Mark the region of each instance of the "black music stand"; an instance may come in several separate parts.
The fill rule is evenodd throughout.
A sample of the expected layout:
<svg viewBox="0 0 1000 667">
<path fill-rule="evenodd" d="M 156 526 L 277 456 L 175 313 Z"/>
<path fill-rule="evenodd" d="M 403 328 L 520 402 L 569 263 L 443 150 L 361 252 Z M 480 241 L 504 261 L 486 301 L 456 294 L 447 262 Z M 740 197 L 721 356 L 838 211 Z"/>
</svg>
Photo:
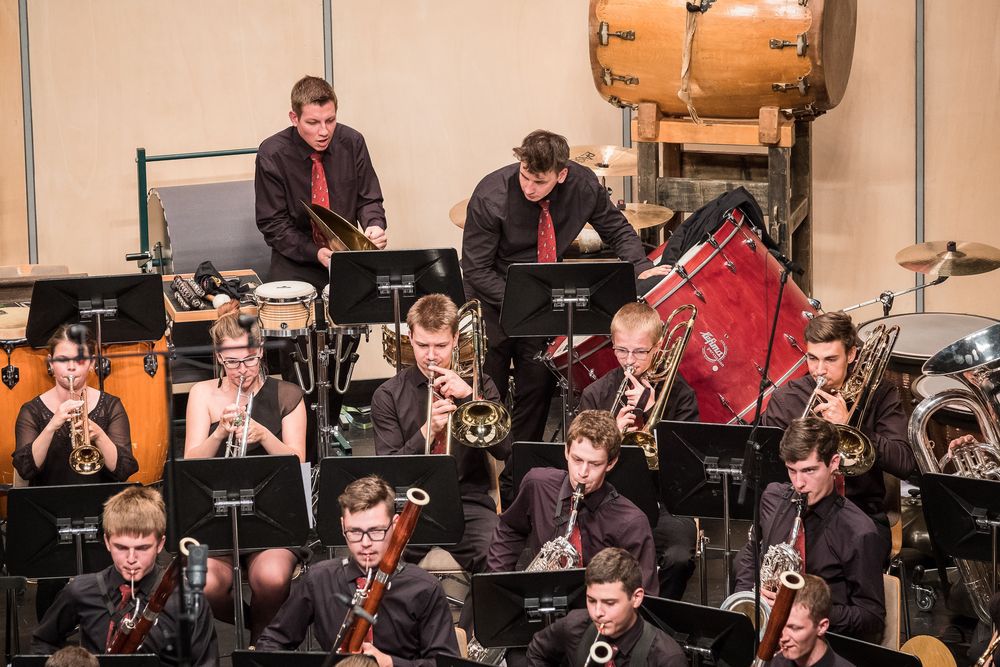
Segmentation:
<svg viewBox="0 0 1000 667">
<path fill-rule="evenodd" d="M 738 489 L 744 478 L 744 460 L 747 438 L 753 426 L 671 421 L 660 421 L 655 430 L 660 462 L 660 494 L 665 506 L 672 514 L 724 519 L 724 553 L 727 595 L 731 590 L 731 566 L 730 519 L 753 519 L 753 505 L 740 505 L 737 501 Z M 762 454 L 760 484 L 762 489 L 772 482 L 788 480 L 786 468 L 778 455 L 778 446 L 784 431 L 774 427 L 759 427 L 757 432 Z"/>
<path fill-rule="evenodd" d="M 568 611 L 586 607 L 586 588 L 583 568 L 553 571 L 486 573 L 474 574 L 472 580 L 475 636 L 484 647 L 494 648 L 527 646 L 535 632 L 564 616 Z"/>
<path fill-rule="evenodd" d="M 428 294 L 442 293 L 450 297 L 456 305 L 464 304 L 465 298 L 457 252 L 453 248 L 390 251 L 346 251 L 333 253 L 329 266 L 330 290 L 329 317 L 340 326 L 365 324 L 394 323 L 396 335 L 396 371 L 401 370 L 400 325 L 406 313 L 416 300 Z"/>
<path fill-rule="evenodd" d="M 628 499 L 644 513 L 652 526 L 657 524 L 659 517 L 658 498 L 644 454 L 641 448 L 633 446 L 622 447 L 618 462 L 607 475 L 606 480 L 623 496 Z M 514 490 L 519 489 L 523 477 L 533 468 L 544 467 L 567 470 L 567 462 L 565 456 L 565 445 L 559 443 L 537 442 L 518 442 L 513 445 L 512 456 L 508 463 L 513 467 Z"/>
<path fill-rule="evenodd" d="M 340 521 L 341 513 L 338 498 L 350 482 L 374 474 L 384 478 L 396 491 L 396 512 L 401 511 L 407 490 L 413 487 L 422 488 L 430 497 L 430 502 L 424 507 L 408 544 L 412 546 L 448 546 L 458 544 L 464 533 L 464 524 L 458 480 L 457 462 L 454 457 L 439 455 L 394 455 L 366 457 L 327 457 L 321 462 L 317 530 L 323 544 L 328 547 L 346 546 Z"/>
<path fill-rule="evenodd" d="M 755 631 L 749 618 L 744 614 L 646 595 L 639 611 L 646 620 L 673 637 L 692 659 L 692 664 L 698 665 L 704 659 L 720 667 L 748 667 L 754 660 Z"/>
<path fill-rule="evenodd" d="M 63 578 L 100 570 L 111 564 L 111 557 L 104 543 L 101 522 L 104 502 L 113 495 L 132 485 L 126 483 L 12 488 L 8 494 L 8 527 L 7 563 L 10 574 L 33 578 Z"/>
<path fill-rule="evenodd" d="M 166 319 L 161 277 L 156 274 L 127 274 L 119 275 L 39 280 L 34 284 L 25 336 L 32 347 L 44 347 L 53 333 L 63 324 L 94 323 L 97 354 L 96 367 L 101 391 L 104 391 L 104 378 L 110 371 L 102 352 L 102 346 L 107 343 L 155 341 L 163 337 Z"/>
<path fill-rule="evenodd" d="M 159 655 L 153 654 L 96 654 L 98 664 L 102 667 L 159 667 L 160 663 Z M 13 658 L 12 667 L 44 667 L 50 655 L 18 655 Z"/>
<path fill-rule="evenodd" d="M 856 665 L 878 665 L 882 667 L 921 667 L 922 663 L 917 656 L 883 647 L 879 645 L 841 635 L 827 632 L 825 636 L 830 647 L 843 659 Z"/>
<path fill-rule="evenodd" d="M 471 667 L 488 664 L 454 656 L 442 654 L 435 656 L 436 667 Z"/>
<path fill-rule="evenodd" d="M 306 542 L 308 528 L 306 500 L 300 460 L 294 455 L 278 456 L 254 456 L 242 458 L 221 458 L 167 461 L 164 474 L 166 500 L 178 502 L 178 525 L 168 525 L 167 544 L 174 545 L 181 536 L 188 536 L 210 545 L 213 553 L 229 553 L 232 557 L 236 644 L 241 648 L 244 644 L 242 589 L 242 571 L 238 555 L 242 552 L 271 548 L 297 548 Z"/>
<path fill-rule="evenodd" d="M 232 667 L 321 667 L 329 654 L 325 652 L 273 651 L 234 650 L 232 654 Z M 335 654 L 333 665 L 348 657 Z"/>
<path fill-rule="evenodd" d="M 511 265 L 508 270 L 504 298 L 501 309 L 501 327 L 508 337 L 540 337 L 567 335 L 568 363 L 564 390 L 563 433 L 567 431 L 568 421 L 575 412 L 575 402 L 572 367 L 574 362 L 574 335 L 605 335 L 609 334 L 611 318 L 623 304 L 636 301 L 636 280 L 633 264 L 626 262 L 576 262 L 572 263 L 532 263 Z"/>
</svg>

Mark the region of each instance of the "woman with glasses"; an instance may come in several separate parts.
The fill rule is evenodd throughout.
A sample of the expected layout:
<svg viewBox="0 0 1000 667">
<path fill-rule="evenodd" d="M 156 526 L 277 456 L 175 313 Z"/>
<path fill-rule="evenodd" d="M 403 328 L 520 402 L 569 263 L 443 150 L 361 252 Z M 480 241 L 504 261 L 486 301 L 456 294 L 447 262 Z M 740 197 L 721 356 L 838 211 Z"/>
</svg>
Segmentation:
<svg viewBox="0 0 1000 667">
<path fill-rule="evenodd" d="M 246 455 L 296 455 L 301 461 L 305 461 L 306 411 L 302 392 L 298 385 L 268 377 L 264 370 L 262 336 L 256 323 L 247 331 L 240 326 L 237 311 L 220 317 L 210 330 L 221 373 L 219 379 L 199 382 L 191 388 L 187 403 L 185 458 L 224 457 L 230 434 L 237 445 L 246 433 Z M 269 549 L 249 555 L 247 571 L 252 594 L 249 621 L 252 644 L 287 597 L 297 556 L 289 549 Z M 205 596 L 209 601 L 216 618 L 230 622 L 234 619 L 232 592 L 232 566 L 229 557 L 209 558 Z"/>
</svg>

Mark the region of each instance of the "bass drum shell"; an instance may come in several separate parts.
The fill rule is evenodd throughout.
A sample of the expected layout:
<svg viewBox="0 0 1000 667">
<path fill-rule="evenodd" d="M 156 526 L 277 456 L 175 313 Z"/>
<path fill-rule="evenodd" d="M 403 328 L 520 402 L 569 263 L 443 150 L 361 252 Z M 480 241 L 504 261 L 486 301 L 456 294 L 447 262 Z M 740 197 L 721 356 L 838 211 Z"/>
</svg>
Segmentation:
<svg viewBox="0 0 1000 667">
<path fill-rule="evenodd" d="M 757 119 L 761 107 L 772 106 L 807 113 L 822 112 L 833 108 L 842 100 L 849 78 L 854 52 L 857 12 L 856 0 L 811 0 L 807 3 L 790 0 L 726 0 L 713 3 L 706 12 L 698 14 L 690 64 L 689 89 L 694 109 L 703 117 Z M 686 0 L 591 0 L 589 13 L 590 57 L 595 86 L 602 97 L 626 104 L 654 102 L 665 115 L 689 116 L 687 105 L 678 97 L 688 13 Z M 633 41 L 611 36 L 603 46 L 600 41 L 601 22 L 606 23 L 609 32 L 634 31 Z M 803 95 L 797 86 L 783 92 L 773 90 L 774 84 L 797 84 L 801 81 L 809 83 Z M 627 84 L 619 80 L 606 81 L 606 69 L 613 75 L 637 78 L 637 83 Z M 807 43 L 804 55 L 797 54 L 798 35 L 804 35 Z M 793 46 L 771 49 L 770 40 L 793 42 Z"/>
</svg>

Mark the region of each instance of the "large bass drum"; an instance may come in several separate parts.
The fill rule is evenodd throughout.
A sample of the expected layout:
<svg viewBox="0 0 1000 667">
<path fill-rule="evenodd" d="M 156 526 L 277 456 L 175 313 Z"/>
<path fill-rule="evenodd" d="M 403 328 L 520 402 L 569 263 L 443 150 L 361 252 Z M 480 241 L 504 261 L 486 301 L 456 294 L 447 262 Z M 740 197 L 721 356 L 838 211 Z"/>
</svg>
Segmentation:
<svg viewBox="0 0 1000 667">
<path fill-rule="evenodd" d="M 591 67 L 599 94 L 616 105 L 655 102 L 664 114 L 689 116 L 687 104 L 677 95 L 683 86 L 682 71 L 687 33 L 692 30 L 687 88 L 693 108 L 699 116 L 725 118 L 758 118 L 760 107 L 773 106 L 811 114 L 833 109 L 843 97 L 850 73 L 855 41 L 856 0 L 727 0 L 710 3 L 706 11 L 690 14 L 686 0 L 591 0 L 589 18 Z"/>
</svg>

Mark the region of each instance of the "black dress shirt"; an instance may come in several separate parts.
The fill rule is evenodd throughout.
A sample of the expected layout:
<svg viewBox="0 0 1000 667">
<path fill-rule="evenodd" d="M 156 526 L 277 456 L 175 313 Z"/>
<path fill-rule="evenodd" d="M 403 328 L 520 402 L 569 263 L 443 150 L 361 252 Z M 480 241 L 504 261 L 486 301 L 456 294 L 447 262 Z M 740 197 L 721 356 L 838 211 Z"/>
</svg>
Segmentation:
<svg viewBox="0 0 1000 667">
<path fill-rule="evenodd" d="M 612 403 L 625 376 L 623 368 L 618 367 L 583 389 L 578 410 L 596 409 L 612 411 L 613 416 L 617 417 L 617 411 Z M 696 394 L 682 377 L 678 374 L 668 397 L 663 419 L 673 421 L 698 421 L 699 415 Z M 644 414 L 648 417 L 649 412 L 644 410 Z"/>
<path fill-rule="evenodd" d="M 827 650 L 823 657 L 810 667 L 855 667 L 854 663 L 849 662 L 835 653 L 831 647 L 827 644 Z M 778 652 L 772 660 L 767 663 L 768 667 L 797 667 L 795 662 L 785 658 Z"/>
<path fill-rule="evenodd" d="M 376 454 L 382 456 L 395 454 L 416 455 L 425 454 L 425 439 L 420 430 L 426 419 L 428 381 L 418 367 L 414 366 L 402 370 L 379 387 L 372 396 L 371 409 Z M 452 455 L 457 459 L 462 500 L 487 506 L 495 511 L 495 504 L 488 494 L 491 487 L 491 471 L 487 457 L 487 452 L 498 460 L 506 460 L 512 451 L 509 434 L 504 440 L 484 450 L 453 443 Z M 481 382 L 481 392 L 488 401 L 499 401 L 499 394 L 492 380 L 484 375 Z M 455 400 L 457 406 L 467 403 L 471 398 Z"/>
<path fill-rule="evenodd" d="M 93 654 L 105 652 L 112 612 L 118 607 L 121 600 L 120 586 L 127 582 L 112 565 L 99 572 L 75 577 L 59 594 L 36 628 L 32 640 L 32 653 L 37 654 L 50 654 L 67 644 L 66 640 L 78 624 L 81 630 L 82 646 Z M 158 654 L 165 664 L 177 664 L 175 647 L 181 609 L 178 591 L 174 590 L 143 643 L 140 652 Z M 204 602 L 192 629 L 191 661 L 195 665 L 213 666 L 218 664 L 218 648 L 213 616 L 209 605 Z M 156 588 L 160 574 L 159 569 L 136 583 L 136 593 L 144 606 Z M 114 616 L 116 623 L 121 619 L 122 611 L 117 611 Z"/>
<path fill-rule="evenodd" d="M 538 203 L 529 201 L 524 195 L 519 183 L 520 162 L 502 168 L 484 177 L 476 187 L 469 203 L 464 231 L 461 261 L 466 294 L 469 299 L 478 298 L 482 303 L 491 347 L 505 340 L 499 328 L 499 310 L 503 298 L 508 267 L 515 263 L 533 263 L 537 261 L 538 226 L 541 209 Z M 621 259 L 634 264 L 636 275 L 654 266 L 647 257 L 636 233 L 619 210 L 612 205 L 607 193 L 591 170 L 570 160 L 566 180 L 556 186 L 548 197 L 555 232 L 557 257 L 560 261 L 572 242 L 588 222 Z"/>
<path fill-rule="evenodd" d="M 272 249 L 271 269 L 267 280 L 302 280 L 311 283 L 319 292 L 328 282 L 328 273 L 317 260 L 318 246 L 312 241 L 310 218 L 300 201 L 311 202 L 312 148 L 301 137 L 293 125 L 263 141 L 257 153 L 255 180 L 255 202 L 257 226 Z M 370 226 L 386 227 L 382 193 L 363 136 L 351 127 L 338 123 L 329 146 L 323 153 L 322 161 L 329 191 L 330 208 L 351 223 L 358 222 L 363 230 Z"/>
<path fill-rule="evenodd" d="M 580 643 L 586 631 L 594 624 L 585 608 L 571 611 L 563 618 L 535 634 L 528 647 L 527 660 L 530 667 L 555 667 L 561 665 L 579 665 L 576 661 Z M 689 663 L 683 651 L 674 639 L 661 630 L 654 628 L 653 642 L 648 652 L 645 664 L 660 667 L 686 667 Z M 642 633 L 645 621 L 639 617 L 634 624 L 617 638 L 601 637 L 616 650 L 613 658 L 615 667 L 629 667 L 633 665 L 631 658 L 634 648 Z"/>
<path fill-rule="evenodd" d="M 873 521 L 850 501 L 834 492 L 808 508 L 805 515 L 806 559 L 805 572 L 823 578 L 831 589 L 830 630 L 837 633 L 879 639 L 883 630 L 885 614 L 884 588 L 881 565 L 882 559 L 880 541 Z M 761 500 L 761 558 L 770 545 L 787 542 L 796 513 L 796 507 L 791 501 L 793 492 L 790 484 L 772 483 L 766 488 Z M 740 551 L 735 566 L 737 592 L 751 590 L 755 587 L 752 548 L 748 542 Z"/>
<path fill-rule="evenodd" d="M 421 568 L 404 564 L 390 579 L 378 611 L 377 622 L 373 627 L 373 644 L 381 651 L 391 656 L 396 667 L 432 667 L 438 654 L 458 656 L 458 648 L 449 608 L 439 582 Z M 310 568 L 304 578 L 291 588 L 290 595 L 256 643 L 257 651 L 294 650 L 302 643 L 309 625 L 313 625 L 317 642 L 324 651 L 330 651 L 349 609 L 336 594 L 352 598 L 357 588 L 356 579 L 365 575 L 354 560 L 324 561 Z"/>
<path fill-rule="evenodd" d="M 907 419 L 901 405 L 896 387 L 884 380 L 876 389 L 869 409 L 860 430 L 871 439 L 876 453 L 875 466 L 866 474 L 846 478 L 846 496 L 869 515 L 878 515 L 877 520 L 884 523 L 885 503 L 885 483 L 882 473 L 886 472 L 901 479 L 906 479 L 916 471 L 916 463 L 907 438 Z M 809 397 L 815 388 L 815 379 L 809 374 L 776 389 L 769 402 L 763 417 L 764 425 L 787 428 L 791 421 L 801 417 Z"/>
<path fill-rule="evenodd" d="M 488 554 L 487 569 L 493 572 L 512 571 L 527 543 L 534 556 L 543 544 L 557 536 L 564 536 L 568 520 L 572 493 L 567 472 L 550 468 L 534 468 L 525 475 L 513 504 L 501 516 Z M 620 495 L 607 481 L 602 486 L 584 498 L 580 505 L 577 520 L 580 530 L 584 564 L 588 563 L 599 551 L 607 547 L 621 547 L 636 557 L 643 572 L 643 589 L 652 596 L 659 592 L 653 538 L 648 519 L 632 502 Z"/>
</svg>

